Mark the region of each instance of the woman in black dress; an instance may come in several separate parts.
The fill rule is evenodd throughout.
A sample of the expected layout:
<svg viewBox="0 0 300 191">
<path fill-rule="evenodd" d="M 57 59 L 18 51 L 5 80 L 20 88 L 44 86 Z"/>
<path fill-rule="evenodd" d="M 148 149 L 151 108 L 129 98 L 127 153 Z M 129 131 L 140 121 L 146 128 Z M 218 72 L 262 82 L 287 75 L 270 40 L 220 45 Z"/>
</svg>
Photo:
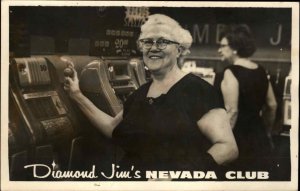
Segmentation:
<svg viewBox="0 0 300 191">
<path fill-rule="evenodd" d="M 229 163 L 237 157 L 238 153 L 236 145 L 223 104 L 221 96 L 219 97 L 214 88 L 200 78 L 190 74 L 182 73 L 177 64 L 178 57 L 188 53 L 192 42 L 192 38 L 189 32 L 181 27 L 176 21 L 165 15 L 156 14 L 149 16 L 147 21 L 141 28 L 141 33 L 138 41 L 139 47 L 143 54 L 143 58 L 146 65 L 151 72 L 153 80 L 147 83 L 130 95 L 124 104 L 124 110 L 115 117 L 108 116 L 93 105 L 87 98 L 83 96 L 79 88 L 77 74 L 72 78 L 66 77 L 67 82 L 65 88 L 83 111 L 101 132 L 123 148 L 126 153 L 119 166 L 124 167 L 134 165 L 135 169 L 145 170 L 213 170 L 218 165 Z"/>
<path fill-rule="evenodd" d="M 230 118 L 230 123 L 234 133 L 239 149 L 239 158 L 235 163 L 238 170 L 254 170 L 267 169 L 268 164 L 270 163 L 271 135 L 271 130 L 275 117 L 277 105 L 273 90 L 265 71 L 261 66 L 248 59 L 256 50 L 254 40 L 249 30 L 245 25 L 239 26 L 232 27 L 230 31 L 226 33 L 220 42 L 220 47 L 218 51 L 222 60 L 227 60 L 231 65 L 225 69 L 220 81 L 216 80 L 215 85 L 220 88 L 224 99 L 225 106 Z M 265 116 L 263 121 L 262 114 Z"/>
</svg>

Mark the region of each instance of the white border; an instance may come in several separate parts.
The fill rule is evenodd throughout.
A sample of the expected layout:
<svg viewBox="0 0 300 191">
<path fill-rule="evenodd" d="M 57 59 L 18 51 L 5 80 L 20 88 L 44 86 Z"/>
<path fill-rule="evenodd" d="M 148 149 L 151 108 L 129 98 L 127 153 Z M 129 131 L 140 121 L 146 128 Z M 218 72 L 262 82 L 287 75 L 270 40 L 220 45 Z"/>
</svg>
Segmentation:
<svg viewBox="0 0 300 191">
<path fill-rule="evenodd" d="M 137 1 L 84 1 L 4 1 L 1 1 L 1 94 L 1 170 L 1 190 L 5 191 L 10 190 L 16 191 L 21 190 L 35 190 L 39 191 L 58 190 L 118 190 L 191 190 L 253 190 L 276 190 L 280 191 L 285 190 L 297 190 L 298 180 L 298 137 L 299 99 L 298 95 L 299 81 L 299 3 L 293 2 L 183 2 L 176 2 L 164 1 L 160 2 L 154 1 L 145 2 Z M 163 6 L 168 7 L 255 7 L 278 8 L 292 8 L 292 49 L 291 54 L 292 68 L 291 72 L 292 78 L 292 89 L 291 93 L 292 99 L 292 115 L 291 144 L 292 176 L 291 181 L 269 182 L 242 182 L 238 181 L 234 182 L 203 182 L 199 181 L 195 182 L 108 182 L 24 182 L 10 182 L 8 178 L 8 127 L 8 75 L 9 51 L 8 47 L 9 43 L 9 29 L 8 24 L 9 6 L 25 6 L 36 6 L 40 5 L 45 6 L 144 6 L 159 7 Z"/>
</svg>

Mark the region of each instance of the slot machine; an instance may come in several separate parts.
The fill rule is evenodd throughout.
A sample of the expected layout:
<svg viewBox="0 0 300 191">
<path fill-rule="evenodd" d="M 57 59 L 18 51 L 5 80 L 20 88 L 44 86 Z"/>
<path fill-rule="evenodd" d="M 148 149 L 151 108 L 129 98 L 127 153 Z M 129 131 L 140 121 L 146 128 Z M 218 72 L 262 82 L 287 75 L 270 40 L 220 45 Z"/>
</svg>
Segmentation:
<svg viewBox="0 0 300 191">
<path fill-rule="evenodd" d="M 181 69 L 183 71 L 188 73 L 192 73 L 200 77 L 204 80 L 213 85 L 215 80 L 216 74 L 214 71 L 215 70 L 211 67 L 199 67 L 196 65 L 196 61 L 185 61 Z"/>
<path fill-rule="evenodd" d="M 104 58 L 93 61 L 86 66 L 81 73 L 79 82 L 80 88 L 85 95 L 99 108 L 103 111 L 110 115 L 114 116 L 122 110 L 123 106 L 122 106 L 128 96 L 140 86 L 146 82 L 143 64 L 138 59 L 130 60 L 116 57 L 116 58 L 109 57 L 111 58 Z"/>
<path fill-rule="evenodd" d="M 10 104 L 9 109 L 9 164 L 11 180 L 33 180 L 32 175 L 28 171 L 24 170 L 24 166 L 30 164 L 44 164 L 50 166 L 54 161 L 57 168 L 63 170 L 83 170 L 90 169 L 91 165 L 96 165 L 97 171 L 111 171 L 111 165 L 118 162 L 123 154 L 122 150 L 116 146 L 99 132 L 89 121 L 78 107 L 69 97 L 63 89 L 64 77 L 64 70 L 68 65 L 57 55 L 50 55 L 25 58 L 16 58 L 12 60 L 10 64 L 9 99 Z M 127 97 L 141 85 L 146 82 L 143 63 L 138 59 L 131 60 L 122 58 L 112 58 L 100 59 L 96 57 L 86 56 L 67 56 L 74 64 L 74 66 L 77 71 L 81 90 L 85 96 L 89 98 L 97 107 L 112 116 L 114 116 L 122 110 L 123 104 Z"/>
<path fill-rule="evenodd" d="M 141 84 L 146 82 L 146 78 L 142 70 L 144 68 L 142 64 L 139 60 L 134 60 L 134 61 L 122 58 L 111 58 L 105 58 L 93 60 L 87 65 L 83 69 L 79 76 L 79 85 L 82 92 L 88 99 L 92 101 L 94 105 L 109 115 L 114 116 L 118 114 L 123 108 L 123 104 L 127 97 L 141 85 Z M 96 164 L 96 168 L 100 168 L 101 171 L 111 171 L 111 163 L 117 164 L 124 154 L 121 148 L 120 148 L 107 139 L 93 128 L 89 133 L 73 141 L 72 146 L 70 169 L 78 169 L 84 166 L 88 166 L 90 164 Z M 85 156 L 92 156 L 88 162 Z"/>
<path fill-rule="evenodd" d="M 133 68 L 133 72 L 136 79 L 139 85 L 140 86 L 146 83 L 147 82 L 146 69 L 145 65 L 144 64 L 142 59 L 140 58 L 133 58 L 129 60 L 129 63 L 132 68 Z"/>
<path fill-rule="evenodd" d="M 79 133 L 79 124 L 71 104 L 61 85 L 57 76 L 57 71 L 50 61 L 43 57 L 31 57 L 27 58 L 18 58 L 12 59 L 10 64 L 9 95 L 9 150 L 11 179 L 27 179 L 26 172 L 21 176 L 19 176 L 24 169 L 24 164 L 34 164 L 38 163 L 47 164 L 56 163 L 58 168 L 66 168 L 69 160 L 69 156 L 71 140 Z"/>
<path fill-rule="evenodd" d="M 291 75 L 287 75 L 289 76 L 286 76 L 283 90 L 282 104 L 283 104 L 281 109 L 282 115 L 282 119 L 280 122 L 281 127 L 278 135 L 273 136 L 273 140 L 275 144 L 275 150 L 274 152 L 276 168 L 274 168 L 277 173 L 275 173 L 279 180 L 280 179 L 285 179 L 288 177 L 290 180 L 291 172 L 291 157 L 290 159 L 291 153 L 291 141 L 290 136 L 291 124 L 292 112 L 291 97 L 292 79 Z"/>
<path fill-rule="evenodd" d="M 283 96 L 283 129 L 281 133 L 281 135 L 285 136 L 289 136 L 289 131 L 291 127 L 291 113 L 292 115 L 291 106 L 291 87 L 292 79 L 290 75 L 289 75 L 285 78 L 285 82 Z"/>
</svg>

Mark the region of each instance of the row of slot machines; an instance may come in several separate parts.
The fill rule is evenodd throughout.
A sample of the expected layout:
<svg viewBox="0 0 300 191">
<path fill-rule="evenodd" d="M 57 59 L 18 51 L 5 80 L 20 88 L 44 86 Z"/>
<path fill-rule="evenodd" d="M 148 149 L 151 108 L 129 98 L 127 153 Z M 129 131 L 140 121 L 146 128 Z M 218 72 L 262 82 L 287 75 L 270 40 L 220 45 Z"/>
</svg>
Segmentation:
<svg viewBox="0 0 300 191">
<path fill-rule="evenodd" d="M 111 171 L 111 164 L 116 164 L 122 157 L 123 151 L 97 131 L 73 101 L 69 97 L 63 89 L 64 79 L 64 70 L 68 65 L 67 60 L 73 63 L 78 74 L 81 91 L 100 109 L 109 115 L 114 116 L 121 111 L 124 102 L 128 96 L 150 78 L 149 74 L 140 58 L 104 57 L 100 58 L 89 56 L 48 55 L 46 56 L 35 56 L 24 58 L 15 58 L 10 61 L 9 78 L 9 126 L 8 130 L 9 152 L 9 171 L 11 180 L 35 180 L 29 170 L 23 167 L 29 164 L 45 164 L 49 166 L 55 163 L 57 169 L 68 170 L 85 170 L 94 165 L 102 171 Z M 284 91 L 284 119 L 283 124 L 286 130 L 282 135 L 289 135 L 291 120 L 291 77 L 287 75 Z M 212 84 L 214 75 L 210 70 L 197 71 L 206 80 Z"/>
<path fill-rule="evenodd" d="M 78 75 L 80 88 L 85 95 L 100 109 L 113 117 L 122 110 L 122 104 L 130 94 L 140 86 L 146 82 L 146 76 L 143 63 L 140 59 L 112 58 L 100 58 L 88 56 L 64 56 L 53 55 L 49 56 L 34 56 L 26 58 L 15 58 L 10 60 L 9 99 L 9 126 L 8 130 L 9 154 L 9 168 L 10 180 L 35 180 L 32 175 L 32 171 L 23 167 L 32 164 L 44 164 L 50 166 L 54 164 L 56 169 L 67 170 L 82 170 L 88 168 L 92 164 L 104 171 L 111 169 L 111 164 L 116 162 L 122 157 L 122 150 L 111 143 L 94 128 L 81 112 L 75 103 L 71 100 L 63 89 L 64 79 L 64 70 L 67 66 L 66 58 L 73 63 Z"/>
</svg>

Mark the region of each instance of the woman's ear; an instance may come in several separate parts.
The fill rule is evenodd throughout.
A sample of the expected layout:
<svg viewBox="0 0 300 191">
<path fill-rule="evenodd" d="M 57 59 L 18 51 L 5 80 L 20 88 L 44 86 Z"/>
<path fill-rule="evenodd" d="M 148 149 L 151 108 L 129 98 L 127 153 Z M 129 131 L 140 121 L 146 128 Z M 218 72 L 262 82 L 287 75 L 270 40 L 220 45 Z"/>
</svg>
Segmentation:
<svg viewBox="0 0 300 191">
<path fill-rule="evenodd" d="M 183 51 L 183 47 L 181 46 L 179 46 L 177 50 L 178 50 L 177 58 L 180 57 Z"/>
</svg>

